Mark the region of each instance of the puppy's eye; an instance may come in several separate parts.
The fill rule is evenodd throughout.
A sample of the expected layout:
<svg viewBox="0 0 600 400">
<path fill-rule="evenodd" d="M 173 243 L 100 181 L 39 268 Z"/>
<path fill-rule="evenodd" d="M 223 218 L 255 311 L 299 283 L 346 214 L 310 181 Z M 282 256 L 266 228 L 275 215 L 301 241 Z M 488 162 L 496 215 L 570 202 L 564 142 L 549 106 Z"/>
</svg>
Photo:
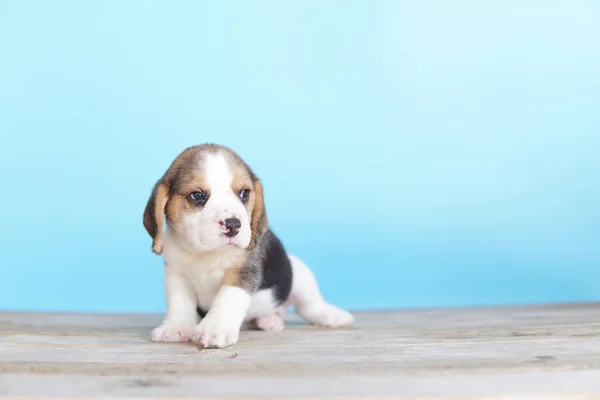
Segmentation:
<svg viewBox="0 0 600 400">
<path fill-rule="evenodd" d="M 205 202 L 206 201 L 206 197 L 203 192 L 198 191 L 194 191 L 189 194 L 188 197 L 191 202 L 196 204 Z"/>
<path fill-rule="evenodd" d="M 248 200 L 250 191 L 249 189 L 243 189 L 239 191 L 238 195 L 241 200 L 245 202 L 246 201 Z"/>
</svg>

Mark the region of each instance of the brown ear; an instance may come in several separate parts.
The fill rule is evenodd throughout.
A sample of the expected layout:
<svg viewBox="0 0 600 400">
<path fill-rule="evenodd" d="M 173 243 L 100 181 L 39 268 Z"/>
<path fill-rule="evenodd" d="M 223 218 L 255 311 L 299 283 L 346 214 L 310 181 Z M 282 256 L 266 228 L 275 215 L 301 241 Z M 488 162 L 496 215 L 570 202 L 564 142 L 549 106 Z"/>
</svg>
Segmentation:
<svg viewBox="0 0 600 400">
<path fill-rule="evenodd" d="M 259 238 L 266 232 L 268 223 L 266 214 L 262 184 L 257 178 L 254 182 L 254 192 L 255 198 L 251 216 L 251 240 L 247 250 L 253 250 L 256 246 Z"/>
<path fill-rule="evenodd" d="M 163 244 L 162 240 L 163 234 L 163 228 L 165 208 L 168 198 L 168 187 L 162 178 L 155 185 L 145 208 L 143 219 L 144 226 L 149 234 L 152 238 L 152 251 L 158 255 L 162 254 L 163 248 Z"/>
</svg>

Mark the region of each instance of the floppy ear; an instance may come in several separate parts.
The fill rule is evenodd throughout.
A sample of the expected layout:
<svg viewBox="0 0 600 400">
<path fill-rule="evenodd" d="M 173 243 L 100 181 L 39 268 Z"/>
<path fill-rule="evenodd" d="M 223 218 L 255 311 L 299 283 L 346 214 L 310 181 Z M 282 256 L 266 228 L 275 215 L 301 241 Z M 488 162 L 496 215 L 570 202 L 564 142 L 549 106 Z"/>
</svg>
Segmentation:
<svg viewBox="0 0 600 400">
<path fill-rule="evenodd" d="M 264 201 L 263 188 L 261 183 L 257 178 L 254 182 L 254 191 L 255 199 L 251 217 L 251 240 L 247 249 L 251 250 L 255 248 L 260 237 L 266 232 L 268 224 Z"/>
<path fill-rule="evenodd" d="M 162 254 L 163 248 L 163 244 L 162 240 L 163 234 L 163 228 L 165 208 L 168 198 L 168 188 L 163 177 L 155 185 L 145 208 L 143 219 L 144 226 L 149 234 L 152 238 L 152 251 L 158 255 Z"/>
</svg>

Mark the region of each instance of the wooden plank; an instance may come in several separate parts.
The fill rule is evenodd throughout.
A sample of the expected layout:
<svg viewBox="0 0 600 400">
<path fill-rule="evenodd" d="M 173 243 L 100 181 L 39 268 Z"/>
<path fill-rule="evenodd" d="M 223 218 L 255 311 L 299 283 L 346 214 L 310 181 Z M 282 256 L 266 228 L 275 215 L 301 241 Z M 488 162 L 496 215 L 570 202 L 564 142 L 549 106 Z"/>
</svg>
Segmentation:
<svg viewBox="0 0 600 400">
<path fill-rule="evenodd" d="M 183 397 L 199 395 L 210 396 L 276 397 L 283 395 L 310 396 L 349 396 L 356 395 L 405 396 L 419 398 L 459 395 L 475 398 L 507 398 L 521 394 L 538 395 L 600 396 L 600 304 L 569 304 L 540 306 L 462 309 L 357 312 L 357 327 L 333 330 L 307 326 L 291 315 L 285 331 L 272 333 L 253 331 L 243 331 L 239 345 L 224 350 L 203 350 L 192 344 L 156 344 L 148 341 L 149 332 L 161 319 L 161 315 L 0 313 L 0 395 L 9 396 L 117 396 Z"/>
<path fill-rule="evenodd" d="M 0 387 L 19 387 L 17 395 L 33 397 L 66 396 L 141 397 L 170 398 L 209 398 L 225 396 L 235 398 L 279 398 L 291 396 L 331 398 L 349 396 L 376 398 L 382 397 L 423 398 L 445 399 L 449 398 L 496 399 L 517 396 L 545 396 L 552 395 L 572 399 L 566 395 L 595 395 L 592 399 L 600 399 L 600 371 L 556 371 L 523 374 L 514 373 L 426 376 L 337 377 L 333 379 L 320 377 L 302 378 L 239 377 L 219 376 L 179 376 L 173 375 L 151 376 L 146 375 L 117 377 L 113 376 L 80 376 L 48 375 L 26 375 L 18 374 L 0 375 Z"/>
<path fill-rule="evenodd" d="M 313 346 L 248 348 L 200 351 L 191 346 L 160 345 L 139 347 L 117 346 L 105 348 L 83 347 L 37 347 L 3 346 L 0 351 L 0 372 L 58 372 L 67 374 L 90 373 L 106 375 L 115 375 L 131 373 L 153 373 L 204 374 L 223 373 L 258 376 L 266 374 L 273 376 L 310 376 L 391 374 L 422 374 L 458 372 L 472 370 L 498 371 L 507 370 L 520 371 L 600 368 L 600 340 L 583 340 L 570 344 L 566 341 L 527 341 L 502 342 L 413 344 L 406 346 Z"/>
</svg>

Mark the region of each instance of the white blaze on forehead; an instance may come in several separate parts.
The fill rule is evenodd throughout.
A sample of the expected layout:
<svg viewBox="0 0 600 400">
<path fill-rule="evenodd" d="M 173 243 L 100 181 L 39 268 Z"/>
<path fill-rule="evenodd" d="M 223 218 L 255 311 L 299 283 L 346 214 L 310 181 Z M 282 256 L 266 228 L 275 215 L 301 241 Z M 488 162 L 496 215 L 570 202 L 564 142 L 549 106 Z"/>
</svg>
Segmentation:
<svg viewBox="0 0 600 400">
<path fill-rule="evenodd" d="M 205 180 L 212 194 L 220 194 L 220 195 L 228 193 L 231 189 L 231 184 L 233 180 L 233 172 L 223 153 L 219 151 L 219 153 L 206 155 L 204 168 L 205 170 Z"/>
</svg>

